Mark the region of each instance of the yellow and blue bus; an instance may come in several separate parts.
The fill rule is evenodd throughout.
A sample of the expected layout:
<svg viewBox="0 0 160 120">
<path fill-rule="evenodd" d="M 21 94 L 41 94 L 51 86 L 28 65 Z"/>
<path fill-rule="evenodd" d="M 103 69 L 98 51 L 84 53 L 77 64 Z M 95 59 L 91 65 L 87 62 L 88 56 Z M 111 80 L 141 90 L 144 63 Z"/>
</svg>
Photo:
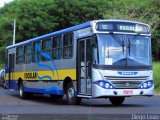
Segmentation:
<svg viewBox="0 0 160 120">
<path fill-rule="evenodd" d="M 61 98 L 66 94 L 67 104 L 80 104 L 82 98 L 108 98 L 113 105 L 123 104 L 125 97 L 134 96 L 153 96 L 154 94 L 153 74 L 152 67 L 151 40 L 151 33 L 149 25 L 140 22 L 123 20 L 94 20 L 44 35 L 15 44 L 11 45 L 6 48 L 6 65 L 5 69 L 6 73 L 6 88 L 19 91 L 20 98 L 26 98 L 28 95 L 36 93 L 49 94 L 54 98 Z"/>
</svg>

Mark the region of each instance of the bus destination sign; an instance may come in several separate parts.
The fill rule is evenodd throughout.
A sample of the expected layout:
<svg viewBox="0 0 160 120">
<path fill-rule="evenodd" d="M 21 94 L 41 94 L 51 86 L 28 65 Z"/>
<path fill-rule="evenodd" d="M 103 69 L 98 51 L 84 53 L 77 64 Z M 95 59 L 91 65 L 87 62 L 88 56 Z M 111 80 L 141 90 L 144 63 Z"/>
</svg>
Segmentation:
<svg viewBox="0 0 160 120">
<path fill-rule="evenodd" d="M 124 32 L 136 33 L 140 33 L 149 34 L 150 32 L 148 26 L 146 25 L 136 23 L 126 22 L 98 22 L 96 26 L 96 30 L 99 31 L 105 31 Z"/>
</svg>

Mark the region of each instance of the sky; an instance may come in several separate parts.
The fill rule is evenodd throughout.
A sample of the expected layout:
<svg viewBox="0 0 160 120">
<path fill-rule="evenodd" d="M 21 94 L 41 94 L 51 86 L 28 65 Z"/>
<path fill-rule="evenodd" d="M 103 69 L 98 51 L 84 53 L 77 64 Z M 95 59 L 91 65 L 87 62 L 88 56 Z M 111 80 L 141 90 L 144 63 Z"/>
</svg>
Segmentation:
<svg viewBox="0 0 160 120">
<path fill-rule="evenodd" d="M 7 3 L 12 1 L 14 0 L 0 0 L 0 7 L 4 6 L 4 3 Z"/>
</svg>

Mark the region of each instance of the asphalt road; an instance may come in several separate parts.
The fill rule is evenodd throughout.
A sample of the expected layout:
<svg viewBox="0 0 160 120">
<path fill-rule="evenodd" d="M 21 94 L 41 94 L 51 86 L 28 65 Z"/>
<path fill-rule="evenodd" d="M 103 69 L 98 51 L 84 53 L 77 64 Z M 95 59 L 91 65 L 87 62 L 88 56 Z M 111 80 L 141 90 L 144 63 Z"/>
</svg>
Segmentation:
<svg viewBox="0 0 160 120">
<path fill-rule="evenodd" d="M 79 105 L 67 105 L 65 100 L 65 96 L 62 100 L 54 100 L 49 97 L 50 96 L 44 95 L 35 95 L 31 98 L 24 100 L 20 99 L 18 95 L 18 92 L 14 91 L 7 90 L 2 88 L 0 88 L 0 109 L 1 119 L 5 120 L 5 117 L 9 115 L 13 115 L 14 116 L 8 116 L 11 117 L 17 117 L 15 115 L 20 115 L 18 117 L 23 119 L 27 119 L 30 117 L 36 119 L 36 117 L 40 118 L 49 119 L 49 118 L 53 119 L 53 115 L 56 120 L 57 120 L 57 116 L 61 117 L 60 120 L 64 120 L 68 117 L 75 119 L 73 120 L 78 119 L 83 120 L 81 119 L 85 116 L 87 117 L 83 119 L 95 119 L 99 118 L 98 116 L 105 120 L 109 119 L 112 117 L 116 117 L 115 119 L 120 117 L 126 119 L 133 119 L 144 120 L 140 118 L 139 117 L 143 117 L 148 120 L 149 120 L 148 115 L 157 115 L 158 119 L 160 120 L 160 96 L 146 97 L 130 97 L 126 98 L 124 104 L 120 106 L 114 106 L 110 103 L 108 99 L 82 99 L 82 103 Z M 134 115 L 140 115 L 138 118 Z"/>
</svg>

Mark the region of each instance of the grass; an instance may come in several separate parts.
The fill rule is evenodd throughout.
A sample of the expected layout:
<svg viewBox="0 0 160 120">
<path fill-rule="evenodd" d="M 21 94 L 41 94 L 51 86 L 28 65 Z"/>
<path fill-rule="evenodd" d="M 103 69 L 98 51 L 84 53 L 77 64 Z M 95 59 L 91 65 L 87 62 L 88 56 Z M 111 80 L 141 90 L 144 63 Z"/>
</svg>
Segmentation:
<svg viewBox="0 0 160 120">
<path fill-rule="evenodd" d="M 4 64 L 0 64 L 0 70 L 4 69 L 5 64 L 4 66 Z"/>
<path fill-rule="evenodd" d="M 0 70 L 4 69 L 5 66 L 4 61 L 3 62 L 0 58 Z"/>
<path fill-rule="evenodd" d="M 4 69 L 5 64 L 4 66 L 4 64 L 0 64 L 0 70 Z"/>
<path fill-rule="evenodd" d="M 155 92 L 156 94 L 160 94 L 160 62 L 154 62 L 153 64 L 153 68 L 154 80 L 155 88 Z"/>
</svg>

